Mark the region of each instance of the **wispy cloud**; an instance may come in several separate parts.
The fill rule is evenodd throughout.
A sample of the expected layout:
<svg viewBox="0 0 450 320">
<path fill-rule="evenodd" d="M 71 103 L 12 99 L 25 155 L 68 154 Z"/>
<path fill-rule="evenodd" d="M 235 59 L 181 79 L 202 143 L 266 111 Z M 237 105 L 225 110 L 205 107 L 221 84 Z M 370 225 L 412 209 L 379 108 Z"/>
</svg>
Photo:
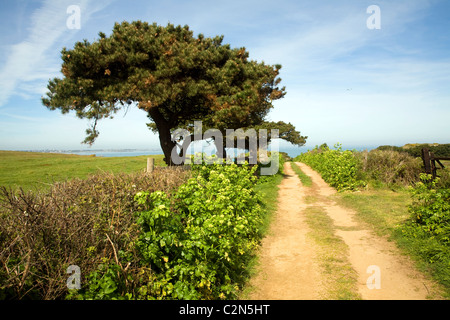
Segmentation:
<svg viewBox="0 0 450 320">
<path fill-rule="evenodd" d="M 425 1 L 411 2 L 399 1 L 394 3 L 380 2 L 381 12 L 382 30 L 369 30 L 366 26 L 366 19 L 370 16 L 365 12 L 366 7 L 363 2 L 357 5 L 353 2 L 339 2 L 339 6 L 324 6 L 320 4 L 307 10 L 312 18 L 306 25 L 303 15 L 298 17 L 298 27 L 292 27 L 290 33 L 280 33 L 275 37 L 265 39 L 249 50 L 253 58 L 271 63 L 281 63 L 283 67 L 281 74 L 288 91 L 311 91 L 329 93 L 350 88 L 364 89 L 366 93 L 371 93 L 375 90 L 385 94 L 443 92 L 442 85 L 449 80 L 450 57 L 431 60 L 427 55 L 431 49 L 422 45 L 424 39 L 415 38 L 412 42 L 408 40 L 414 33 L 407 30 L 412 25 L 420 25 L 429 2 Z M 295 18 L 291 17 L 290 26 L 295 26 Z"/>
<path fill-rule="evenodd" d="M 424 110 L 449 117 L 448 104 L 450 96 L 445 86 L 450 80 L 450 58 L 430 59 L 431 48 L 422 45 L 427 41 L 425 35 L 414 32 L 421 26 L 430 6 L 430 1 L 399 1 L 393 2 L 377 1 L 381 8 L 381 30 L 369 30 L 366 26 L 366 20 L 369 16 L 365 10 L 370 2 L 340 2 L 335 5 L 324 6 L 322 1 L 314 7 L 304 8 L 311 18 L 306 24 L 303 16 L 299 16 L 297 25 L 291 14 L 290 32 L 280 33 L 273 37 L 264 39 L 250 49 L 253 58 L 271 63 L 281 63 L 283 67 L 280 75 L 288 91 L 283 101 L 276 102 L 277 107 L 270 113 L 271 120 L 289 119 L 316 143 L 318 138 L 331 141 L 336 138 L 354 142 L 372 136 L 389 143 L 398 142 L 400 138 L 413 139 L 420 137 L 426 139 L 443 128 L 443 120 L 437 118 L 434 125 L 427 133 L 414 129 L 423 118 Z"/>
<path fill-rule="evenodd" d="M 7 118 L 24 121 L 31 122 L 48 122 L 48 120 L 47 118 L 39 117 L 35 117 L 23 115 L 16 114 L 12 112 L 8 112 L 0 111 L 0 116 L 2 116 L 2 118 Z"/>
<path fill-rule="evenodd" d="M 18 94 L 24 96 L 31 94 L 43 94 L 43 82 L 56 75 L 59 71 L 59 66 L 51 63 L 53 62 L 49 58 L 49 51 L 54 49 L 65 38 L 73 36 L 77 30 L 68 29 L 66 22 L 69 16 L 66 9 L 75 2 L 81 8 L 83 24 L 87 22 L 92 14 L 106 6 L 110 1 L 97 1 L 83 0 L 79 1 L 67 0 L 46 0 L 42 2 L 41 7 L 35 10 L 29 20 L 28 35 L 24 41 L 13 45 L 6 50 L 9 54 L 4 64 L 0 69 L 0 107 L 6 103 L 12 95 Z"/>
<path fill-rule="evenodd" d="M 381 16 L 382 26 L 381 30 L 369 30 L 366 25 L 366 21 L 369 16 L 366 11 L 367 5 L 351 2 L 328 3 L 325 7 L 322 2 L 318 2 L 312 7 L 305 8 L 309 14 L 310 20 L 305 20 L 303 15 L 298 16 L 298 20 L 293 19 L 291 15 L 289 32 L 280 32 L 270 38 L 265 37 L 260 39 L 259 44 L 253 47 L 257 59 L 264 59 L 274 63 L 278 62 L 288 64 L 292 66 L 309 66 L 315 68 L 321 64 L 336 63 L 339 58 L 353 59 L 352 54 L 357 50 L 369 46 L 373 48 L 378 46 L 395 54 L 400 53 L 391 51 L 407 50 L 396 42 L 396 35 L 403 33 L 407 29 L 408 25 L 421 18 L 424 7 L 424 2 L 413 3 L 402 1 L 391 3 L 384 3 L 381 7 Z M 373 54 L 368 52 L 367 57 L 372 58 Z M 286 16 L 289 16 L 289 12 L 285 12 Z"/>
</svg>

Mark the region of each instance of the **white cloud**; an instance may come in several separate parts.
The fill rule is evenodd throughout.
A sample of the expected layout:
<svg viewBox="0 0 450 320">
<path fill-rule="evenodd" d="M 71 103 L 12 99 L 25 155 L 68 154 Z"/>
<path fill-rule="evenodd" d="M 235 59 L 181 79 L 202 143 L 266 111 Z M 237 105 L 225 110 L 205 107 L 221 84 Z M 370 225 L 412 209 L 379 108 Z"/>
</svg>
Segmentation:
<svg viewBox="0 0 450 320">
<path fill-rule="evenodd" d="M 322 2 L 308 11 L 313 18 L 308 25 L 303 23 L 305 17 L 299 16 L 298 28 L 294 28 L 288 33 L 280 33 L 275 37 L 266 39 L 250 49 L 252 57 L 272 64 L 280 62 L 283 66 L 280 75 L 287 90 L 287 95 L 283 100 L 275 102 L 275 108 L 270 115 L 271 120 L 291 121 L 302 133 L 314 141 L 339 139 L 354 143 L 359 140 L 363 143 L 368 139 L 390 141 L 405 139 L 429 138 L 444 130 L 444 119 L 450 116 L 448 109 L 449 93 L 443 88 L 450 80 L 450 59 L 431 60 L 427 55 L 430 49 L 421 47 L 420 39 L 408 40 L 408 26 L 420 24 L 429 2 L 380 2 L 382 22 L 382 30 L 369 30 L 366 26 L 366 5 L 353 2 L 339 2 L 340 6 L 322 6 Z M 433 125 L 422 123 L 424 110 L 442 115 Z M 420 124 L 422 129 L 416 129 Z"/>
<path fill-rule="evenodd" d="M 0 111 L 0 117 L 1 115 L 3 119 L 6 118 L 11 118 L 15 120 L 20 120 L 30 122 L 45 122 L 48 120 L 45 118 L 43 118 L 28 116 L 20 114 L 17 114 L 13 112 L 8 112 Z"/>
<path fill-rule="evenodd" d="M 28 35 L 24 41 L 13 45 L 6 50 L 9 54 L 3 66 L 0 70 L 0 107 L 6 103 L 12 95 L 18 94 L 26 97 L 29 94 L 42 93 L 42 83 L 46 81 L 50 78 L 56 76 L 59 71 L 59 65 L 53 63 L 54 61 L 50 58 L 49 51 L 53 54 L 53 50 L 60 50 L 59 43 L 74 35 L 74 30 L 67 29 L 66 22 L 69 16 L 66 11 L 68 6 L 73 4 L 74 0 L 45 0 L 40 8 L 35 10 L 29 20 Z M 82 0 L 78 2 L 81 10 L 83 23 L 87 22 L 92 14 L 106 6 L 110 1 L 98 1 Z"/>
</svg>

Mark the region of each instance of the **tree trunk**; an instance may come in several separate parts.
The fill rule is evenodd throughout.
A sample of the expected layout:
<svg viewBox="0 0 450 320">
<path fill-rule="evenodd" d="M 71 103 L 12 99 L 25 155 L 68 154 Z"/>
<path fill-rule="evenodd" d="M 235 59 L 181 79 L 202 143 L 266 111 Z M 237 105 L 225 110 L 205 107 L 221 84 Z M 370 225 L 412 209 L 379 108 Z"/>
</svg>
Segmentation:
<svg viewBox="0 0 450 320">
<path fill-rule="evenodd" d="M 171 155 L 173 148 L 176 148 L 176 143 L 171 140 L 171 138 L 170 129 L 165 129 L 163 130 L 159 130 L 159 136 L 160 144 L 164 154 L 164 159 L 165 163 L 169 166 L 173 166 L 175 165 L 171 159 Z"/>
<path fill-rule="evenodd" d="M 159 111 L 157 108 L 152 108 L 148 111 L 150 116 L 155 123 L 158 130 L 159 135 L 160 145 L 163 151 L 164 155 L 164 159 L 165 163 L 169 166 L 175 166 L 171 158 L 172 149 L 176 148 L 176 143 L 172 140 L 171 131 L 170 133 L 171 128 L 170 124 Z"/>
</svg>

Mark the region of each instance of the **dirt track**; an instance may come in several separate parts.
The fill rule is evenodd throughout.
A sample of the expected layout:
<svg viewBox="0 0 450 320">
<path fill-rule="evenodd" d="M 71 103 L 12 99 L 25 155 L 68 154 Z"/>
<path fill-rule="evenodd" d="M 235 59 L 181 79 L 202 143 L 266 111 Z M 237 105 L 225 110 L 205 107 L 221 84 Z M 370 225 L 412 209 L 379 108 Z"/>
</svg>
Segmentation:
<svg viewBox="0 0 450 320">
<path fill-rule="evenodd" d="M 313 187 L 304 187 L 287 162 L 284 167 L 286 176 L 280 185 L 278 209 L 274 216 L 269 233 L 264 239 L 261 248 L 257 275 L 249 282 L 252 289 L 248 299 L 311 300 L 327 298 L 327 281 L 323 281 L 324 275 L 320 267 L 319 248 L 311 236 L 312 230 L 306 221 L 304 210 L 309 206 L 322 207 L 333 221 L 335 235 L 341 238 L 348 247 L 348 260 L 357 274 L 357 294 L 363 300 L 421 300 L 439 297 L 433 284 L 414 268 L 410 260 L 399 252 L 393 243 L 375 235 L 368 227 L 356 222 L 352 211 L 338 206 L 332 198 L 336 191 L 327 185 L 317 173 L 303 163 L 297 163 L 304 173 L 312 178 Z M 305 201 L 306 196 L 315 201 Z"/>
</svg>

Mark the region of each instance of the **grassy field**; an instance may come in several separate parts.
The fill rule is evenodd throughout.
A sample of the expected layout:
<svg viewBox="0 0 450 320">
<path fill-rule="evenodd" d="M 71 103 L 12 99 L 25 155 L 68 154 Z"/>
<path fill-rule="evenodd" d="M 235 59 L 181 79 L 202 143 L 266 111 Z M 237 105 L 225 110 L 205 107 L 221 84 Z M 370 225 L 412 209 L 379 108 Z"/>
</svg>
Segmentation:
<svg viewBox="0 0 450 320">
<path fill-rule="evenodd" d="M 128 173 L 142 171 L 146 169 L 146 160 L 149 156 L 155 158 L 155 166 L 164 166 L 163 155 L 156 155 L 129 157 L 102 157 L 84 156 L 68 154 L 60 154 L 12 151 L 0 151 L 0 185 L 6 186 L 10 186 L 14 188 L 21 187 L 25 190 L 36 189 L 47 189 L 53 182 L 62 181 L 74 178 L 85 178 L 92 174 L 101 171 L 116 173 L 121 172 Z"/>
</svg>

